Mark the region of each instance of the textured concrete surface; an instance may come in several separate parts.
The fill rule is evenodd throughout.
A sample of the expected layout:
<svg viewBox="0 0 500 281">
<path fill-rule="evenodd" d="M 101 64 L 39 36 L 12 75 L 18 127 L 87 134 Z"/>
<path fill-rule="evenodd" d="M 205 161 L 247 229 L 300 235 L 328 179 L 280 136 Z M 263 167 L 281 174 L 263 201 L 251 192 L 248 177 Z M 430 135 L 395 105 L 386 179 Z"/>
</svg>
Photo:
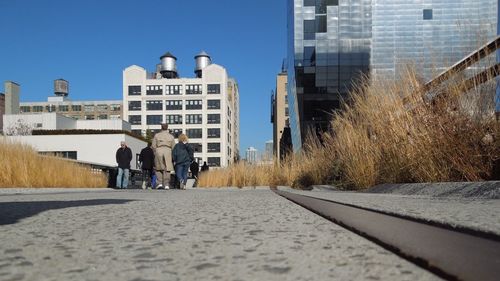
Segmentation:
<svg viewBox="0 0 500 281">
<path fill-rule="evenodd" d="M 301 191 L 284 187 L 280 187 L 281 190 L 287 191 L 319 198 L 323 198 L 342 203 L 350 204 L 376 210 L 409 216 L 430 221 L 434 221 L 447 224 L 451 226 L 460 226 L 493 233 L 500 235 L 500 199 L 485 199 L 480 197 L 436 196 L 385 194 L 349 192 L 321 189 L 315 189 L 311 191 Z"/>
<path fill-rule="evenodd" d="M 422 183 L 400 184 L 386 184 L 378 185 L 368 190 L 369 193 L 385 193 L 405 195 L 417 195 L 448 198 L 452 197 L 469 198 L 500 199 L 500 181 L 490 181 L 488 182 L 456 182 L 434 183 Z"/>
<path fill-rule="evenodd" d="M 376 245 L 292 203 L 268 190 L 219 190 L 119 191 L 107 190 L 101 191 L 71 192 L 54 190 L 32 193 L 19 191 L 16 195 L 3 194 L 0 198 L 0 280 L 434 280 L 438 278 Z"/>
</svg>

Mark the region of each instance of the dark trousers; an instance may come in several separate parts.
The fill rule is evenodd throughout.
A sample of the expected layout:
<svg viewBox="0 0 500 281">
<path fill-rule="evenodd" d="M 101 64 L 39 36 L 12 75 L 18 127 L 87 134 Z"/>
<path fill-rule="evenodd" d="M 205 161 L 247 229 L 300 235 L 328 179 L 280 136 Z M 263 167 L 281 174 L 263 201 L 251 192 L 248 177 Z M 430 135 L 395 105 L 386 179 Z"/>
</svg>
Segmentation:
<svg viewBox="0 0 500 281">
<path fill-rule="evenodd" d="M 153 170 L 143 169 L 142 172 L 142 181 L 145 182 L 146 182 L 146 186 L 152 186 L 152 180 Z"/>
</svg>

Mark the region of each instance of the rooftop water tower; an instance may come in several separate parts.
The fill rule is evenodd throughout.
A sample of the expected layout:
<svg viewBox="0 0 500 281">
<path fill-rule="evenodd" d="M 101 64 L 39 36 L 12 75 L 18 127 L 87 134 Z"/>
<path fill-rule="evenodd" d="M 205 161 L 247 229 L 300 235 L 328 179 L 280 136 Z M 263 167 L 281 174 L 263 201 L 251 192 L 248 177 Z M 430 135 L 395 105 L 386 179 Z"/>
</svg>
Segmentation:
<svg viewBox="0 0 500 281">
<path fill-rule="evenodd" d="M 63 97 L 67 97 L 69 93 L 69 82 L 63 79 L 56 79 L 58 80 L 54 80 L 54 93 L 56 96 Z"/>
<path fill-rule="evenodd" d="M 196 75 L 197 78 L 201 78 L 202 76 L 202 69 L 206 67 L 212 63 L 211 58 L 206 52 L 203 51 L 194 57 L 196 62 L 195 71 L 194 71 Z"/>
<path fill-rule="evenodd" d="M 162 56 L 160 58 L 161 61 L 160 72 L 163 78 L 171 79 L 174 78 L 178 78 L 176 63 L 177 59 L 175 56 L 173 56 L 169 51 Z"/>
</svg>

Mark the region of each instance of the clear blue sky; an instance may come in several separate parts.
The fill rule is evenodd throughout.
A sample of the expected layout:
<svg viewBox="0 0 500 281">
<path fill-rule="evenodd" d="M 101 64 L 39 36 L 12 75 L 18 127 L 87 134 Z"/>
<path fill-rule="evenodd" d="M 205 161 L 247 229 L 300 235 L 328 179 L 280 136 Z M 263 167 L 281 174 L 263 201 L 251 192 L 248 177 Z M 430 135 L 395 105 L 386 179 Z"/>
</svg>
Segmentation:
<svg viewBox="0 0 500 281">
<path fill-rule="evenodd" d="M 152 71 L 163 53 L 170 50 L 178 59 L 178 70 L 182 77 L 193 77 L 194 55 L 203 49 L 211 55 L 214 63 L 224 66 L 232 77 L 238 81 L 240 89 L 240 153 L 243 157 L 247 147 L 253 146 L 262 151 L 265 141 L 272 139 L 272 125 L 270 121 L 270 92 L 275 86 L 275 76 L 280 71 L 282 60 L 286 55 L 286 0 L 146 0 L 0 0 L 0 91 L 3 91 L 3 81 L 12 80 L 21 84 L 21 101 L 44 101 L 53 91 L 53 79 L 64 78 L 70 82 L 70 98 L 74 100 L 91 100 L 122 99 L 122 70 L 133 63 Z"/>
</svg>

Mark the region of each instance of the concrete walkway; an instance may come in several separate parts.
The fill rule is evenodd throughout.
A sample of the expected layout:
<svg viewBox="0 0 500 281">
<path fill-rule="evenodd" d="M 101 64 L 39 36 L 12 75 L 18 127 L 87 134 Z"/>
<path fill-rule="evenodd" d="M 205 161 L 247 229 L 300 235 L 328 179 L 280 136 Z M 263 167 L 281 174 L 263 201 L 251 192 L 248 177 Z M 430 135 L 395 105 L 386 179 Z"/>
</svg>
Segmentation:
<svg viewBox="0 0 500 281">
<path fill-rule="evenodd" d="M 268 190 L 188 190 L 150 191 L 134 190 L 126 191 L 50 190 L 27 193 L 21 190 L 15 196 L 4 192 L 0 197 L 0 280 L 289 280 L 437 280 L 438 278 L 376 245 L 280 197 Z"/>
</svg>

